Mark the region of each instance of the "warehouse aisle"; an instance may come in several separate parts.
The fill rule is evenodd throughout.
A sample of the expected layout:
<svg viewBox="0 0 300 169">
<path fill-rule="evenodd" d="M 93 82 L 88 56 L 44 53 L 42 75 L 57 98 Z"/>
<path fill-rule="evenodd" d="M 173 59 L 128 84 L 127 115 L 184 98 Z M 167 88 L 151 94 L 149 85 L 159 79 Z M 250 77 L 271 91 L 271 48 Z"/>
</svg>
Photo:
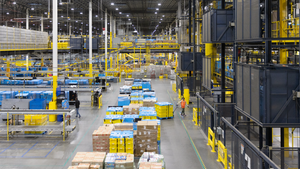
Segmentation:
<svg viewBox="0 0 300 169">
<path fill-rule="evenodd" d="M 177 108 L 176 112 L 174 113 L 175 117 L 173 120 L 163 120 L 161 130 L 161 151 L 165 158 L 166 163 L 168 168 L 175 169 L 187 168 L 192 169 L 197 169 L 201 168 L 205 169 L 222 169 L 223 167 L 217 161 L 217 153 L 211 153 L 211 149 L 207 145 L 207 139 L 203 133 L 200 128 L 196 127 L 192 121 L 192 108 L 187 109 L 186 112 L 187 115 L 183 120 L 179 114 L 182 108 Z M 175 104 L 178 103 L 178 94 L 174 93 L 170 84 L 170 80 L 161 80 L 157 79 L 151 83 L 156 92 L 156 96 L 158 97 L 158 101 L 163 101 L 170 102 Z"/>
<path fill-rule="evenodd" d="M 92 151 L 92 138 L 91 138 L 93 131 L 103 124 L 103 119 L 105 115 L 105 111 L 107 106 L 117 105 L 117 99 L 119 88 L 124 83 L 120 83 L 116 84 L 112 84 L 114 90 L 103 93 L 103 108 L 99 110 L 100 109 L 90 107 L 90 93 L 79 93 L 79 99 L 81 102 L 81 107 L 80 112 L 83 117 L 79 120 L 75 120 L 77 128 L 64 143 L 61 138 L 13 138 L 10 142 L 6 142 L 4 138 L 1 138 L 0 145 L 0 169 L 26 168 L 27 169 L 67 169 L 76 153 L 77 152 L 85 152 Z M 181 169 L 185 168 L 194 169 L 204 168 L 203 166 L 208 169 L 218 169 L 223 167 L 216 162 L 217 155 L 210 152 L 210 148 L 206 145 L 207 140 L 202 133 L 192 122 L 191 116 L 188 112 L 186 118 L 182 122 L 178 114 L 179 110 L 177 108 L 174 119 L 162 120 L 161 137 L 161 151 L 165 158 L 167 168 L 172 169 Z M 159 101 L 173 102 L 177 96 L 171 89 L 170 80 L 164 80 L 154 79 L 152 83 L 153 88 L 156 92 Z M 197 151 L 201 155 L 197 156 Z"/>
</svg>

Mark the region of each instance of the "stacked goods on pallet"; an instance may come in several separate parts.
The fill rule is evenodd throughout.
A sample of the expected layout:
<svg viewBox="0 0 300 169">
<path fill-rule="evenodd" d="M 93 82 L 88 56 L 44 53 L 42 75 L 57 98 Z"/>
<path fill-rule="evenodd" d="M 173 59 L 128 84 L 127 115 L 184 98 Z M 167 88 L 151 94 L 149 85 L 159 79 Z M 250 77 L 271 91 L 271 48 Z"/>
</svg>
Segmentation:
<svg viewBox="0 0 300 169">
<path fill-rule="evenodd" d="M 130 103 L 130 99 L 129 95 L 119 95 L 118 98 L 118 106 L 128 106 Z"/>
<path fill-rule="evenodd" d="M 17 92 L 11 91 L 0 91 L 0 105 L 2 105 L 2 101 L 6 99 L 10 99 L 14 98 L 14 97 L 16 93 Z"/>
<path fill-rule="evenodd" d="M 131 93 L 130 97 L 133 98 L 141 98 L 142 97 L 142 93 L 136 92 L 132 92 L 134 93 Z"/>
<path fill-rule="evenodd" d="M 104 124 L 111 124 L 122 123 L 122 120 L 123 116 L 121 115 L 106 115 L 104 118 Z"/>
<path fill-rule="evenodd" d="M 111 133 L 114 129 L 114 126 L 112 125 L 105 125 L 100 127 L 96 130 L 94 131 L 92 136 L 93 142 L 93 151 L 102 152 L 109 152 L 109 138 Z"/>
<path fill-rule="evenodd" d="M 133 81 L 125 81 L 124 84 L 126 86 L 132 86 L 133 85 Z"/>
<path fill-rule="evenodd" d="M 46 109 L 46 105 L 47 103 L 45 99 L 33 99 L 33 100 L 29 102 L 29 109 Z"/>
<path fill-rule="evenodd" d="M 108 107 L 106 111 L 106 115 L 123 115 L 123 107 Z"/>
<path fill-rule="evenodd" d="M 25 126 L 42 126 L 47 124 L 47 115 L 24 115 L 24 122 Z M 25 134 L 44 134 L 44 131 L 25 131 Z"/>
<path fill-rule="evenodd" d="M 123 118 L 123 123 L 133 123 L 134 121 L 134 119 L 139 118 L 139 115 L 124 115 Z"/>
<path fill-rule="evenodd" d="M 42 93 L 44 92 L 40 91 L 32 91 L 28 92 L 31 93 L 31 98 L 34 99 L 41 99 Z"/>
<path fill-rule="evenodd" d="M 134 104 L 143 104 L 143 98 L 141 97 L 137 98 L 131 98 L 131 102 L 129 103 Z"/>
<path fill-rule="evenodd" d="M 161 119 L 169 118 L 173 118 L 174 114 L 173 116 L 173 105 L 171 103 L 165 102 L 159 102 L 155 104 L 155 109 L 157 113 L 157 117 Z"/>
<path fill-rule="evenodd" d="M 149 120 L 153 119 L 157 119 L 157 115 L 156 111 L 140 111 L 139 116 L 141 118 L 144 120 L 149 119 Z"/>
<path fill-rule="evenodd" d="M 135 148 L 135 156 L 141 157 L 140 156 L 145 152 L 153 152 L 157 153 L 158 146 L 157 143 L 157 130 L 158 132 L 157 126 L 157 122 L 155 121 L 139 121 L 137 124 L 137 132 Z"/>
<path fill-rule="evenodd" d="M 132 87 L 130 86 L 122 86 L 124 87 L 120 87 L 120 94 L 130 94 L 132 89 Z"/>
<path fill-rule="evenodd" d="M 161 138 L 160 140 L 161 136 L 161 120 L 155 119 L 157 120 L 150 120 L 146 119 L 148 120 L 142 120 L 145 121 L 156 121 L 157 123 L 157 130 L 158 128 L 157 135 L 157 140 L 159 144 L 160 142 Z"/>
<path fill-rule="evenodd" d="M 138 165 L 139 169 L 165 169 L 166 167 L 164 160 L 164 156 L 159 154 L 157 154 L 150 152 L 151 153 L 145 152 L 141 157 L 139 160 Z"/>
<path fill-rule="evenodd" d="M 134 82 L 132 86 L 132 89 L 135 90 L 142 90 L 142 83 L 140 82 Z"/>
<path fill-rule="evenodd" d="M 128 106 L 123 106 L 124 115 L 129 115 L 127 114 L 134 115 L 138 115 L 139 113 L 139 108 L 142 107 L 142 104 L 131 104 Z"/>
<path fill-rule="evenodd" d="M 104 165 L 105 169 L 135 169 L 134 159 L 134 155 L 133 154 L 119 153 L 108 153 L 105 159 L 105 163 Z"/>
<path fill-rule="evenodd" d="M 117 123 L 119 124 L 115 124 L 114 126 L 116 131 L 117 130 L 121 130 L 119 131 L 128 130 L 133 130 L 133 123 Z M 123 118 L 123 122 L 124 122 L 124 116 Z"/>
<path fill-rule="evenodd" d="M 103 169 L 104 167 L 104 160 L 106 156 L 106 152 L 77 152 L 77 153 L 73 159 L 72 162 L 72 166 L 71 168 L 77 167 L 77 169 L 85 168 L 86 169 L 93 169 L 91 168 Z"/>
<path fill-rule="evenodd" d="M 111 132 L 110 139 L 110 153 L 128 153 L 133 154 L 134 150 L 134 144 L 133 131 L 128 130 L 122 131 L 118 130 L 120 131 L 115 131 Z"/>
<path fill-rule="evenodd" d="M 145 90 L 151 90 L 151 83 L 149 82 L 142 82 L 142 89 Z"/>
</svg>

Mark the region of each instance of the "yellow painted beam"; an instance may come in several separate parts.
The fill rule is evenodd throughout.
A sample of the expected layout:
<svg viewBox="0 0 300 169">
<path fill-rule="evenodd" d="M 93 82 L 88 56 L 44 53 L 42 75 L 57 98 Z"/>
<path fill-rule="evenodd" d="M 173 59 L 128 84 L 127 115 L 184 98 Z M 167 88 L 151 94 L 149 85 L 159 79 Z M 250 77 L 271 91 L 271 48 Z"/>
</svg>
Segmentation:
<svg viewBox="0 0 300 169">
<path fill-rule="evenodd" d="M 289 128 L 284 128 L 284 147 L 289 147 Z M 285 157 L 289 157 L 289 151 L 285 151 L 284 154 Z"/>
<path fill-rule="evenodd" d="M 280 58 L 280 64 L 287 64 L 287 61 L 288 53 L 287 49 L 281 49 L 279 50 Z"/>
<path fill-rule="evenodd" d="M 279 0 L 279 11 L 280 19 L 279 17 L 280 21 L 280 36 L 281 38 L 286 37 L 287 37 L 287 34 L 285 30 L 283 30 L 287 28 L 287 22 L 283 21 L 287 18 L 288 12 L 287 13 L 288 0 Z"/>
<path fill-rule="evenodd" d="M 211 58 L 211 77 L 214 82 L 216 82 L 217 81 L 214 75 L 215 68 L 215 64 L 216 50 L 216 46 L 214 44 L 210 43 L 206 43 L 205 46 L 205 56 L 209 58 Z"/>
</svg>

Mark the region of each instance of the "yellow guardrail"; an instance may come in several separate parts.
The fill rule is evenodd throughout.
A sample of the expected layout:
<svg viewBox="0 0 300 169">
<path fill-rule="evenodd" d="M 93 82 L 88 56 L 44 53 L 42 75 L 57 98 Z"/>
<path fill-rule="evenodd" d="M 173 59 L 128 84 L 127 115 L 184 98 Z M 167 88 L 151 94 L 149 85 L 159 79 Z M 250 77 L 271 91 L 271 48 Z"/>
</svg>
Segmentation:
<svg viewBox="0 0 300 169">
<path fill-rule="evenodd" d="M 172 85 L 172 89 L 176 94 L 176 83 L 173 83 Z"/>
<path fill-rule="evenodd" d="M 98 100 L 99 104 L 99 110 L 102 106 L 102 94 L 99 98 L 99 102 Z"/>
<path fill-rule="evenodd" d="M 213 131 L 212 131 L 210 127 L 208 129 L 208 144 L 206 145 L 211 146 L 212 149 L 211 152 L 216 152 L 215 149 L 215 135 Z"/>
<path fill-rule="evenodd" d="M 228 169 L 228 159 L 227 159 L 228 157 L 227 150 L 226 148 L 220 140 L 217 142 L 218 148 L 218 157 L 217 161 L 222 163 L 224 165 L 224 169 Z"/>
<path fill-rule="evenodd" d="M 198 112 L 200 112 L 200 108 L 199 107 L 197 112 L 197 108 L 193 108 L 193 121 L 197 127 L 199 125 L 200 127 L 200 123 L 198 124 L 199 119 L 200 121 L 200 115 L 198 119 Z"/>
</svg>

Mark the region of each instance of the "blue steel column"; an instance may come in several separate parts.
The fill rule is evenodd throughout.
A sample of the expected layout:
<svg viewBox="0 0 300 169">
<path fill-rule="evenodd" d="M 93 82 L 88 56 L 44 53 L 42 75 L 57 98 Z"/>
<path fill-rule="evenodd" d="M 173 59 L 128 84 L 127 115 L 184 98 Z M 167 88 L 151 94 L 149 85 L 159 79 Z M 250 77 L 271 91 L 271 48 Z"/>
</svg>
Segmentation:
<svg viewBox="0 0 300 169">
<path fill-rule="evenodd" d="M 221 98 L 221 103 L 225 103 L 225 97 L 226 91 L 225 93 L 226 88 L 226 84 L 225 71 L 225 43 L 222 43 L 221 46 L 221 91 L 222 89 Z M 225 0 L 222 0 L 222 9 L 225 9 Z"/>
</svg>

